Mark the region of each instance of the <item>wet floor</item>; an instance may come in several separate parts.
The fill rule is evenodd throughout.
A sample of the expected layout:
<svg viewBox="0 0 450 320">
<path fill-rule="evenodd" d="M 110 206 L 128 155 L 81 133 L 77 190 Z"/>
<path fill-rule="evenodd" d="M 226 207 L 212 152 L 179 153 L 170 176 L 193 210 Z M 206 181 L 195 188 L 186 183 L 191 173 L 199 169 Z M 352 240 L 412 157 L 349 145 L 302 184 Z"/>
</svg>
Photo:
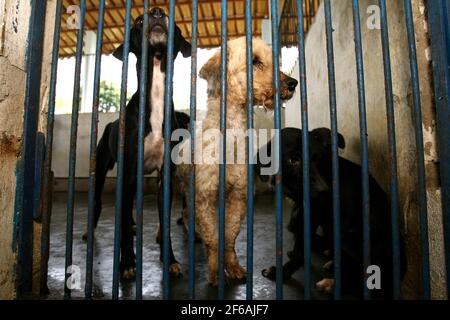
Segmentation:
<svg viewBox="0 0 450 320">
<path fill-rule="evenodd" d="M 265 194 L 255 197 L 254 256 L 254 299 L 275 299 L 275 283 L 261 276 L 261 270 L 275 264 L 275 199 L 273 194 Z M 94 249 L 94 299 L 111 299 L 113 257 L 114 195 L 106 195 L 103 200 L 103 210 L 95 236 Z M 143 292 L 144 299 L 162 299 L 162 265 L 159 260 L 159 245 L 155 242 L 158 221 L 155 196 L 145 196 L 144 205 Z M 51 250 L 50 254 L 48 284 L 50 291 L 49 299 L 59 299 L 63 297 L 64 283 L 66 212 L 66 194 L 60 193 L 54 196 L 54 200 L 51 227 Z M 171 279 L 170 284 L 171 299 L 188 299 L 188 258 L 187 237 L 182 227 L 175 223 L 181 212 L 179 201 L 175 201 L 172 216 L 172 239 L 175 254 L 183 269 L 183 277 Z M 81 271 L 81 286 L 72 291 L 72 298 L 84 298 L 86 243 L 81 237 L 86 230 L 87 216 L 87 194 L 79 193 L 76 197 L 73 249 L 73 265 Z M 196 248 L 196 299 L 216 299 L 218 290 L 210 286 L 207 279 L 208 272 L 205 253 L 202 243 L 197 243 Z M 303 299 L 302 268 L 294 276 L 284 284 L 284 299 Z M 225 299 L 242 300 L 246 298 L 246 284 L 231 283 L 226 286 Z M 243 222 L 236 246 L 241 265 L 246 266 L 246 221 Z M 120 283 L 120 299 L 135 299 L 135 282 L 129 281 Z M 324 262 L 313 256 L 313 282 L 319 281 L 322 275 L 321 266 Z M 286 252 L 292 248 L 293 241 L 292 235 L 284 228 L 284 261 L 287 261 Z M 290 208 L 287 201 L 284 205 L 283 223 L 287 225 L 290 215 Z M 313 290 L 314 299 L 328 299 L 317 292 Z"/>
</svg>

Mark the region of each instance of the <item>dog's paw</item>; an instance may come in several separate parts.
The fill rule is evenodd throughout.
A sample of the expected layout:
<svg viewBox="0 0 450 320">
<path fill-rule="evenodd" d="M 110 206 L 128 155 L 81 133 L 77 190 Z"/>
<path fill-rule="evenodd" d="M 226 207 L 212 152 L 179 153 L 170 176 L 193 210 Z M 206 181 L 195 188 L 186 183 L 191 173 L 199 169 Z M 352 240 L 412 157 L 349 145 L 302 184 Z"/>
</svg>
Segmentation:
<svg viewBox="0 0 450 320">
<path fill-rule="evenodd" d="M 218 283 L 218 275 L 216 274 L 210 274 L 209 279 L 209 285 L 213 287 L 217 287 Z"/>
<path fill-rule="evenodd" d="M 133 280 L 135 278 L 136 274 L 136 268 L 134 267 L 127 267 L 129 268 L 125 268 L 122 272 L 122 279 L 125 280 Z"/>
<path fill-rule="evenodd" d="M 82 236 L 82 240 L 85 241 L 87 241 L 88 237 L 88 231 L 86 231 Z M 95 233 L 94 234 L 95 236 Z"/>
<path fill-rule="evenodd" d="M 326 278 L 316 283 L 316 287 L 319 291 L 324 292 L 328 294 L 332 294 L 333 292 L 335 281 L 334 279 L 328 279 Z"/>
<path fill-rule="evenodd" d="M 178 263 L 174 263 L 169 266 L 169 272 L 171 276 L 177 277 L 181 277 L 182 275 L 182 270 L 181 265 L 177 262 Z"/>
<path fill-rule="evenodd" d="M 267 269 L 263 269 L 262 272 L 262 276 L 263 276 L 271 280 L 275 280 L 276 278 L 276 268 L 277 267 L 273 266 Z"/>
<path fill-rule="evenodd" d="M 230 266 L 227 266 L 226 270 L 227 272 L 227 276 L 231 279 L 245 280 L 246 278 L 246 271 L 243 267 L 238 264 Z"/>
</svg>

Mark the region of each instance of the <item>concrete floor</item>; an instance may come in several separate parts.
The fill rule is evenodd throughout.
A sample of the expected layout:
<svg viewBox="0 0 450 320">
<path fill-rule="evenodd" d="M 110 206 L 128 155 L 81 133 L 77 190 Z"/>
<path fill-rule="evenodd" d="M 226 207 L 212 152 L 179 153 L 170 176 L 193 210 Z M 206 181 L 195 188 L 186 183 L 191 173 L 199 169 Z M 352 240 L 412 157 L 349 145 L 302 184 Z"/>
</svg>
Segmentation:
<svg viewBox="0 0 450 320">
<path fill-rule="evenodd" d="M 261 276 L 261 270 L 275 264 L 275 199 L 272 193 L 255 197 L 254 260 L 254 299 L 275 299 L 275 283 Z M 114 195 L 105 195 L 102 215 L 96 232 L 94 254 L 94 299 L 110 299 L 112 283 L 114 203 Z M 143 293 L 144 299 L 162 299 L 162 265 L 159 260 L 159 246 L 155 240 L 158 221 L 155 196 L 145 196 L 144 237 Z M 63 298 L 65 254 L 66 193 L 58 193 L 54 195 L 53 213 L 51 227 L 51 246 L 48 283 L 50 291 L 49 299 L 58 299 Z M 175 200 L 172 218 L 172 238 L 175 255 L 182 265 L 184 276 L 176 279 L 171 279 L 171 299 L 188 299 L 188 278 L 187 273 L 188 259 L 187 238 L 181 226 L 176 225 L 176 220 L 180 215 L 180 202 Z M 81 268 L 81 289 L 72 291 L 73 298 L 84 298 L 86 242 L 81 239 L 86 229 L 87 213 L 87 193 L 78 193 L 75 200 L 76 206 L 74 224 L 73 264 Z M 208 273 L 205 252 L 202 244 L 196 244 L 196 291 L 197 299 L 216 299 L 218 290 L 209 286 L 207 279 Z M 303 299 L 302 268 L 288 281 L 284 283 L 284 298 L 290 300 Z M 245 300 L 246 284 L 232 284 L 226 285 L 226 299 Z M 241 265 L 246 266 L 246 222 L 244 222 L 237 243 L 237 250 Z M 132 281 L 120 283 L 120 298 L 125 299 L 134 299 L 135 291 L 135 283 Z M 323 262 L 317 257 L 313 257 L 313 283 L 321 279 L 320 267 Z M 284 261 L 287 261 L 286 252 L 292 248 L 292 235 L 284 228 Z M 284 225 L 288 223 L 290 215 L 290 208 L 287 201 L 284 205 Z M 331 297 L 324 296 L 313 289 L 314 299 L 328 299 Z"/>
</svg>

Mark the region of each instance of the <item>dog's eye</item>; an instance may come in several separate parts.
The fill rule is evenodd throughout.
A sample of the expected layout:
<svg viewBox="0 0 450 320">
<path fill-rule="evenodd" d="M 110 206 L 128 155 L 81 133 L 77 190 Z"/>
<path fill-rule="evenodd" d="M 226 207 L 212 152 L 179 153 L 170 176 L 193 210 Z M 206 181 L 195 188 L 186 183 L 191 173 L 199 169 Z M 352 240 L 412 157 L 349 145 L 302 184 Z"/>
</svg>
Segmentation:
<svg viewBox="0 0 450 320">
<path fill-rule="evenodd" d="M 261 69 L 263 68 L 263 64 L 261 60 L 258 57 L 254 57 L 253 60 L 253 65 L 258 68 Z"/>
</svg>

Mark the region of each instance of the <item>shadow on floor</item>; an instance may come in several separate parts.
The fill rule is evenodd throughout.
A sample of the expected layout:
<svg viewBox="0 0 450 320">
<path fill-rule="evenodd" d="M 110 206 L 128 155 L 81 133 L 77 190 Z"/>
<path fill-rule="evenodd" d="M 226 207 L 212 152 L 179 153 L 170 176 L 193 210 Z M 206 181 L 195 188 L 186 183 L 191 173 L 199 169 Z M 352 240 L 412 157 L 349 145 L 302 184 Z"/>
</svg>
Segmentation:
<svg viewBox="0 0 450 320">
<path fill-rule="evenodd" d="M 261 276 L 261 270 L 275 264 L 275 202 L 273 194 L 266 194 L 255 197 L 254 244 L 254 300 L 275 299 L 275 283 Z M 103 210 L 96 233 L 94 247 L 94 299 L 110 299 L 112 283 L 114 218 L 114 195 L 105 195 L 103 199 Z M 158 222 L 155 196 L 145 196 L 144 206 L 143 289 L 144 299 L 162 299 L 162 265 L 159 260 L 159 246 L 155 241 Z M 51 242 L 48 281 L 50 292 L 49 299 L 62 299 L 64 290 L 65 242 L 66 224 L 66 193 L 59 193 L 54 196 L 51 230 Z M 81 272 L 81 288 L 72 291 L 72 298 L 84 298 L 86 242 L 81 239 L 86 230 L 87 220 L 87 193 L 76 194 L 73 240 L 73 265 L 78 266 Z M 188 260 L 187 237 L 182 227 L 176 224 L 176 219 L 181 215 L 180 203 L 176 200 L 172 212 L 172 238 L 175 255 L 182 265 L 184 277 L 171 279 L 171 299 L 188 299 Z M 200 243 L 196 245 L 196 299 L 216 299 L 218 290 L 210 286 L 207 281 L 208 269 L 203 245 Z M 302 269 L 284 284 L 284 299 L 294 300 L 303 298 Z M 291 249 L 293 242 L 292 235 L 285 229 L 290 217 L 290 207 L 287 201 L 284 205 L 283 221 L 284 225 L 284 261 L 288 261 L 285 253 Z M 225 299 L 245 300 L 246 296 L 246 284 L 230 284 L 226 286 Z M 244 221 L 237 242 L 237 251 L 241 265 L 246 266 L 246 222 Z M 122 282 L 120 286 L 120 299 L 135 299 L 135 282 Z M 321 279 L 320 266 L 324 263 L 317 257 L 313 257 L 313 284 Z M 313 299 L 330 299 L 324 296 L 313 290 Z"/>
</svg>

